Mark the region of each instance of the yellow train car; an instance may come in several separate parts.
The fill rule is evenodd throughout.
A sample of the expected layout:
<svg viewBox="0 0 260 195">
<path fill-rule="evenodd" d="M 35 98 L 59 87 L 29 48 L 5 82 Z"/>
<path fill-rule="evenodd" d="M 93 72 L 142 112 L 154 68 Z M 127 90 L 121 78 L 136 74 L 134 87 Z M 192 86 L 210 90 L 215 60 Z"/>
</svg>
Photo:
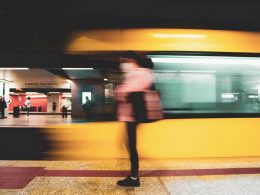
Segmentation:
<svg viewBox="0 0 260 195">
<path fill-rule="evenodd" d="M 74 33 L 68 40 L 65 49 L 66 54 L 86 54 L 108 52 L 118 52 L 129 50 L 141 52 L 151 58 L 154 64 L 156 87 L 162 93 L 162 102 L 165 111 L 166 119 L 152 123 L 139 125 L 137 138 L 139 155 L 142 158 L 183 158 L 224 157 L 260 156 L 260 147 L 259 143 L 260 137 L 260 114 L 260 32 L 216 30 L 174 29 L 99 29 Z M 95 122 L 84 124 L 61 125 L 49 127 L 49 139 L 54 142 L 55 150 L 51 152 L 50 158 L 69 159 L 104 158 L 124 158 L 128 156 L 125 144 L 125 133 L 124 124 L 119 122 Z"/>
</svg>

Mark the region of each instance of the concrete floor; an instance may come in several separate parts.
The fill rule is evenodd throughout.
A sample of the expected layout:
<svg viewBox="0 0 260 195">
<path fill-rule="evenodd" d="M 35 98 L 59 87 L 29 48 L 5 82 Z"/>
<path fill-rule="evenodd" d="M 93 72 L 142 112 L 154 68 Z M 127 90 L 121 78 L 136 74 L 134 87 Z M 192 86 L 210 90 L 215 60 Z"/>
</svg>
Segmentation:
<svg viewBox="0 0 260 195">
<path fill-rule="evenodd" d="M 226 195 L 255 195 L 260 194 L 260 158 L 210 158 L 206 159 L 142 159 L 140 162 L 140 168 L 142 173 L 141 182 L 141 187 L 137 188 L 132 188 L 118 187 L 115 182 L 126 175 L 129 167 L 129 163 L 127 159 L 104 159 L 81 161 L 0 161 L 0 194 L 31 194 L 35 195 L 48 194 L 150 194 L 197 195 Z M 17 186 L 22 180 L 25 181 L 24 186 Z M 189 176 L 184 172 L 188 170 L 193 170 Z M 255 169 L 255 172 L 247 171 Z"/>
</svg>

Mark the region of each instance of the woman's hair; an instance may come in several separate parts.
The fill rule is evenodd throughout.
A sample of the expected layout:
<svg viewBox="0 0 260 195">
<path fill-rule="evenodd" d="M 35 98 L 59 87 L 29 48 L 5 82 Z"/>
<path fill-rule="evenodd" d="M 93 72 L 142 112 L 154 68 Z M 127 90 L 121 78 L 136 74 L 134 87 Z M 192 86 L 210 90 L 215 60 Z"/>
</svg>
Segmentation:
<svg viewBox="0 0 260 195">
<path fill-rule="evenodd" d="M 142 57 L 137 54 L 136 52 L 132 51 L 126 51 L 122 53 L 121 56 L 123 58 L 128 58 L 133 59 L 139 63 L 140 62 Z"/>
<path fill-rule="evenodd" d="M 143 60 L 140 65 L 145 68 L 153 69 L 153 63 L 151 59 L 149 58 L 143 58 Z"/>
<path fill-rule="evenodd" d="M 133 59 L 137 62 L 140 67 L 152 69 L 153 67 L 153 63 L 151 59 L 149 58 L 143 57 L 139 55 L 136 52 L 132 51 L 126 51 L 122 53 L 121 56 L 123 58 L 128 58 Z"/>
</svg>

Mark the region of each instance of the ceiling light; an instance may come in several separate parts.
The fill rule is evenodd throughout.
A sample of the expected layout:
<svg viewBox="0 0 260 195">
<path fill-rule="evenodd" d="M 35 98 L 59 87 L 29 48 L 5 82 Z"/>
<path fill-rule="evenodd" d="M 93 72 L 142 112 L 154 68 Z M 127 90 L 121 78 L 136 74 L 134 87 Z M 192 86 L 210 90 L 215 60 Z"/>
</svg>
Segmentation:
<svg viewBox="0 0 260 195">
<path fill-rule="evenodd" d="M 0 66 L 0 70 L 28 70 L 30 68 L 1 68 Z"/>
<path fill-rule="evenodd" d="M 206 35 L 198 34 L 154 34 L 153 36 L 157 38 L 202 38 L 207 37 Z"/>
<path fill-rule="evenodd" d="M 234 94 L 230 93 L 222 93 L 221 96 L 222 98 L 226 98 L 231 99 L 229 98 L 234 98 Z"/>
<path fill-rule="evenodd" d="M 104 81 L 107 81 L 109 79 L 105 78 L 104 77 Z"/>
<path fill-rule="evenodd" d="M 13 82 L 11 81 L 9 81 L 4 79 L 0 79 L 0 82 L 9 83 Z"/>
</svg>

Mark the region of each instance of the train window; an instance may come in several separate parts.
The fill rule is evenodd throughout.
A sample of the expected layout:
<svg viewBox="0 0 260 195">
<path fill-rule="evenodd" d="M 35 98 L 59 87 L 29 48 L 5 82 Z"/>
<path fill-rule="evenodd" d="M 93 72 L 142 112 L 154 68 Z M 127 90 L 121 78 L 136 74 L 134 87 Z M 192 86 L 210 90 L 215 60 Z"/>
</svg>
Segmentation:
<svg viewBox="0 0 260 195">
<path fill-rule="evenodd" d="M 149 55 L 154 64 L 155 80 L 155 87 L 161 92 L 162 102 L 165 112 L 180 113 L 260 113 L 260 57 L 239 57 L 217 56 L 204 56 L 170 55 Z"/>
</svg>

